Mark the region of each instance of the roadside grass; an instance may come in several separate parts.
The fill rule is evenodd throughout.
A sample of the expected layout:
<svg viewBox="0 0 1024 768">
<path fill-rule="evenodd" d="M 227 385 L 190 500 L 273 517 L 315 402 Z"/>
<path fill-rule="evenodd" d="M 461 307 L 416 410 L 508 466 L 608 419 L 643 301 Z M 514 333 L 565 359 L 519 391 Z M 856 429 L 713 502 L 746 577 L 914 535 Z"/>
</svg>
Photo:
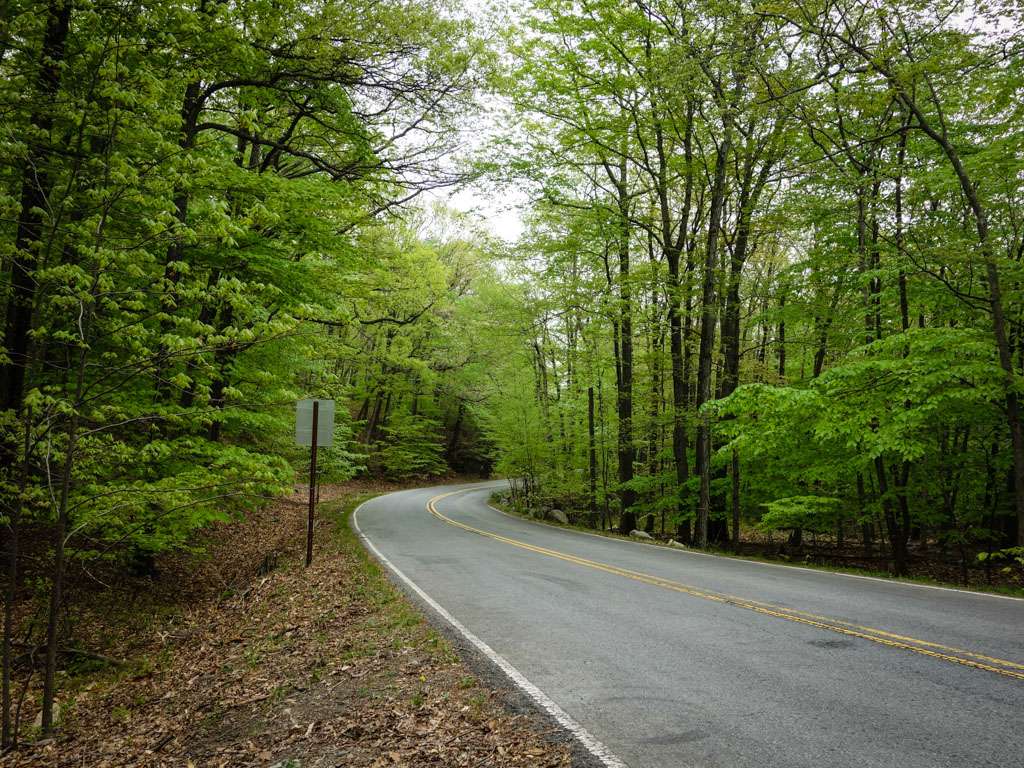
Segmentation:
<svg viewBox="0 0 1024 768">
<path fill-rule="evenodd" d="M 354 558 L 362 578 L 356 582 L 356 595 L 378 610 L 379 614 L 366 619 L 365 628 L 386 633 L 393 649 L 408 645 L 425 651 L 435 659 L 449 663 L 458 662 L 458 656 L 447 641 L 431 627 L 423 616 L 388 579 L 380 565 L 361 544 L 351 524 L 351 517 L 357 508 L 379 494 L 369 493 L 321 505 L 320 514 L 330 521 L 332 538 L 336 548 Z"/>
<path fill-rule="evenodd" d="M 938 587 L 982 594 L 992 594 L 1024 599 L 1024 584 L 1020 587 L 1002 584 L 965 586 L 957 582 L 945 581 L 921 575 L 898 577 L 889 571 L 819 563 L 798 558 L 780 558 L 748 553 L 740 554 L 718 547 L 699 549 L 683 545 L 673 546 L 659 539 L 643 539 L 621 534 L 614 531 L 594 529 L 581 525 L 565 524 L 555 521 L 537 518 L 517 512 L 514 508 L 500 500 L 499 494 L 495 493 L 489 499 L 490 506 L 506 514 L 531 523 L 578 532 L 610 539 L 666 549 L 673 551 L 701 555 L 709 555 L 782 567 L 801 568 L 823 572 L 876 578 L 897 583 L 904 583 Z"/>
</svg>

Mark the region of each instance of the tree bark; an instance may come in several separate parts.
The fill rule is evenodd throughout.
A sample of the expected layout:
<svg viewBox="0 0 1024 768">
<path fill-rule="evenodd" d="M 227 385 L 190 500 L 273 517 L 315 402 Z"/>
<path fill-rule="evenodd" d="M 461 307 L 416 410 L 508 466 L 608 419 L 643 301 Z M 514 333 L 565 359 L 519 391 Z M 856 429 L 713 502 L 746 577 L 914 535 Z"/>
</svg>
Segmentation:
<svg viewBox="0 0 1024 768">
<path fill-rule="evenodd" d="M 738 552 L 740 547 L 740 471 L 740 464 L 738 451 L 734 448 L 732 452 L 731 477 L 732 483 L 731 503 L 732 523 L 732 547 L 734 551 Z"/>
<path fill-rule="evenodd" d="M 66 430 L 66 443 L 61 478 L 56 529 L 54 535 L 54 555 L 47 623 L 47 643 L 45 660 L 41 720 L 43 736 L 51 736 L 53 729 L 53 709 L 55 693 L 56 656 L 58 647 L 59 613 L 63 597 L 63 581 L 65 569 L 65 546 L 69 517 L 69 497 L 72 480 L 72 475 L 79 434 L 80 410 L 84 393 L 86 368 L 90 347 L 88 343 L 88 331 L 92 314 L 87 314 L 83 307 L 83 319 L 80 323 L 81 333 L 72 410 Z M 94 274 L 91 292 L 94 300 L 99 275 Z"/>
<path fill-rule="evenodd" d="M 781 382 L 785 383 L 786 371 L 786 342 L 785 338 L 786 330 L 786 326 L 784 316 L 780 316 L 777 332 L 778 356 L 778 375 Z M 779 308 L 781 314 L 785 307 L 786 296 L 784 292 L 779 296 Z"/>
<path fill-rule="evenodd" d="M 177 309 L 180 275 L 180 264 L 184 255 L 184 232 L 176 232 L 169 245 L 165 257 L 161 306 L 165 315 L 161 321 L 161 330 L 163 334 L 169 333 L 173 325 L 171 317 Z M 186 87 L 180 114 L 179 148 L 183 154 L 191 150 L 195 143 L 197 122 L 200 109 L 201 83 L 192 80 Z M 170 351 L 164 344 L 157 351 L 156 390 L 158 400 L 166 400 L 170 395 L 169 377 L 167 373 L 167 357 Z M 187 225 L 190 196 L 188 190 L 178 185 L 173 192 L 175 219 L 179 230 L 184 230 Z"/>
<path fill-rule="evenodd" d="M 2 700 L 0 716 L 0 751 L 16 744 L 17 732 L 12 728 L 11 697 L 12 671 L 12 647 L 14 628 L 14 605 L 17 595 L 17 585 L 19 570 L 20 527 L 23 499 L 27 488 L 30 469 L 31 437 L 31 408 L 26 408 L 23 412 L 23 437 L 21 469 L 18 482 L 18 494 L 13 502 L 7 525 L 8 530 L 7 553 L 7 582 L 4 595 L 2 662 L 2 684 L 0 684 L 0 696 Z"/>
<path fill-rule="evenodd" d="M 747 156 L 740 181 L 738 200 L 738 217 L 735 241 L 731 255 L 724 314 L 722 324 L 724 359 L 722 387 L 722 396 L 729 396 L 739 384 L 740 349 L 740 290 L 743 270 L 749 255 L 752 224 L 755 210 L 774 164 L 774 146 L 764 147 L 751 144 L 747 148 Z M 774 143 L 777 127 L 766 141 Z M 756 163 L 763 157 L 762 164 L 755 177 Z M 784 355 L 781 363 L 784 371 Z"/>
<path fill-rule="evenodd" d="M 674 238 L 668 211 L 669 203 L 663 143 L 660 127 L 657 134 L 660 159 L 658 192 L 661 209 L 662 240 L 668 267 L 668 318 L 669 324 L 673 412 L 672 443 L 678 502 L 677 513 L 681 518 L 677 526 L 677 534 L 687 544 L 690 540 L 690 522 L 681 495 L 689 479 L 687 416 L 689 404 L 683 349 L 683 332 L 681 318 L 681 289 L 680 260 L 689 223 L 693 190 L 693 130 L 694 100 L 689 100 L 687 108 L 687 120 L 684 141 L 686 172 L 682 212 L 678 224 L 678 234 Z"/>
<path fill-rule="evenodd" d="M 592 516 L 596 516 L 597 510 L 597 455 L 595 433 L 595 409 L 594 386 L 588 386 L 588 442 L 589 464 L 589 510 Z"/>
<path fill-rule="evenodd" d="M 629 485 L 633 479 L 635 452 L 632 427 L 633 407 L 632 397 L 633 365 L 632 299 L 630 281 L 630 233 L 626 159 L 624 152 L 615 179 L 620 230 L 618 245 L 619 329 L 620 363 L 619 387 L 617 394 L 618 428 L 618 472 L 620 509 L 619 532 L 627 534 L 636 527 L 636 519 L 632 507 L 635 502 L 635 492 Z"/>
<path fill-rule="evenodd" d="M 52 0 L 47 9 L 47 21 L 40 53 L 35 103 L 37 108 L 30 116 L 29 121 L 44 138 L 38 143 L 31 143 L 22 171 L 21 194 L 10 280 L 11 290 L 6 309 L 4 340 L 8 360 L 0 368 L 0 394 L 3 398 L 0 409 L 20 411 L 23 402 L 26 372 L 29 364 L 30 334 L 36 291 L 34 268 L 41 255 L 39 251 L 43 224 L 43 211 L 49 210 L 52 181 L 49 169 L 50 149 L 49 136 L 54 124 L 55 99 L 59 90 L 72 9 L 72 0 Z M 14 451 L 5 450 L 3 463 L 10 468 Z"/>
<path fill-rule="evenodd" d="M 465 412 L 465 402 L 460 398 L 450 438 L 446 448 L 446 459 L 449 466 L 454 466 L 457 451 Z"/>
<path fill-rule="evenodd" d="M 721 144 L 718 149 L 711 199 L 702 288 L 702 306 L 700 344 L 698 356 L 697 391 L 696 405 L 698 409 L 711 399 L 712 386 L 712 366 L 718 305 L 715 287 L 723 203 L 725 195 L 727 159 L 731 151 L 733 129 L 731 114 L 728 108 L 723 116 L 725 130 Z M 711 448 L 710 421 L 707 414 L 702 414 L 698 423 L 697 434 L 697 466 L 700 477 L 700 492 L 696 531 L 696 544 L 701 547 L 707 547 L 711 500 L 710 478 Z"/>
<path fill-rule="evenodd" d="M 877 456 L 874 461 L 877 482 L 882 504 L 883 514 L 893 556 L 893 570 L 896 576 L 903 576 L 907 574 L 908 564 L 907 537 L 908 527 L 901 524 L 902 520 L 898 518 L 889 494 L 886 468 L 882 456 Z"/>
</svg>

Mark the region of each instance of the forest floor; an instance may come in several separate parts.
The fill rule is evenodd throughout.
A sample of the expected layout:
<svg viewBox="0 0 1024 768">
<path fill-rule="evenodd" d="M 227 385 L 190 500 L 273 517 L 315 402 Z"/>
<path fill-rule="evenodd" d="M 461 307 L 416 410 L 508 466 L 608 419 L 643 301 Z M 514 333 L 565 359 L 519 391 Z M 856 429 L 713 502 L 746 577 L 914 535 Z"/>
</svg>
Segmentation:
<svg viewBox="0 0 1024 768">
<path fill-rule="evenodd" d="M 790 545 L 785 534 L 769 534 L 757 529 L 747 530 L 741 527 L 742 538 L 739 551 L 723 546 L 711 546 L 705 551 L 722 556 L 890 579 L 897 579 L 888 569 L 889 563 L 884 541 L 869 549 L 852 540 L 840 545 L 832 538 L 807 536 L 801 545 Z M 933 542 L 924 549 L 919 542 L 910 542 L 910 574 L 899 580 L 954 588 L 1024 597 L 1024 575 L 1017 570 L 1005 570 L 997 566 L 987 569 L 978 564 L 973 553 L 969 553 L 966 569 L 952 552 L 945 553 Z M 655 546 L 669 546 L 673 536 L 663 532 L 653 531 L 650 539 L 636 538 L 619 534 L 612 525 L 608 530 L 596 529 L 580 523 L 565 524 L 552 519 L 540 518 L 518 512 L 495 494 L 490 503 L 501 511 L 540 524 L 577 530 L 590 534 L 622 539 Z"/>
<path fill-rule="evenodd" d="M 202 553 L 161 560 L 156 579 L 133 580 L 81 596 L 86 609 L 75 624 L 75 647 L 65 654 L 73 662 L 60 679 L 60 727 L 56 739 L 33 741 L 37 728 L 23 727 L 22 748 L 0 759 L 1 766 L 276 766 L 282 768 L 325 766 L 526 766 L 548 768 L 571 766 L 570 748 L 544 719 L 513 704 L 512 694 L 480 680 L 371 560 L 348 525 L 348 515 L 362 500 L 395 487 L 361 482 L 323 487 L 313 566 L 304 569 L 304 490 L 209 532 Z M 32 681 L 20 713 L 24 723 L 32 723 L 37 681 Z"/>
</svg>

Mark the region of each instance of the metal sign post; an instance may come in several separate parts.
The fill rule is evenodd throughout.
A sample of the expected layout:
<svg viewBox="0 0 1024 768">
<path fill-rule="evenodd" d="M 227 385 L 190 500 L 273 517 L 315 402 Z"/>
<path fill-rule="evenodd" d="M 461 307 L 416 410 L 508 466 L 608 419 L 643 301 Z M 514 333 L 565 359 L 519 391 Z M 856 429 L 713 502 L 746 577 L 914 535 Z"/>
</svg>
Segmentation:
<svg viewBox="0 0 1024 768">
<path fill-rule="evenodd" d="M 327 447 L 333 444 L 334 400 L 299 400 L 296 407 L 296 444 L 310 446 L 309 494 L 306 551 L 306 567 L 312 563 L 314 519 L 316 503 L 319 496 L 317 485 L 317 455 L 318 447 Z"/>
<path fill-rule="evenodd" d="M 307 532 L 306 561 L 307 568 L 311 563 L 313 551 L 313 534 L 316 493 L 317 432 L 319 415 L 319 402 L 314 400 L 312 408 L 312 415 L 309 494 Z"/>
</svg>

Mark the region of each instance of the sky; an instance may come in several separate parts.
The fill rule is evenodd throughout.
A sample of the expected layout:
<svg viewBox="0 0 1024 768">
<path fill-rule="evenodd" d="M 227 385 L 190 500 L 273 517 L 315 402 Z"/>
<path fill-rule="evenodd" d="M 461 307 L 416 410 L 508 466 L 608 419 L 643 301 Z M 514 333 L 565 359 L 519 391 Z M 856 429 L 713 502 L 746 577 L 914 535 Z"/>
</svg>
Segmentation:
<svg viewBox="0 0 1024 768">
<path fill-rule="evenodd" d="M 422 204 L 428 206 L 440 202 L 455 210 L 473 215 L 480 220 L 486 230 L 509 243 L 517 241 L 524 230 L 522 218 L 523 208 L 528 202 L 528 195 L 515 186 L 485 177 L 474 183 L 460 187 L 443 188 L 429 192 L 423 197 Z M 461 154 L 466 158 L 476 156 L 487 157 L 487 144 L 498 135 L 505 120 L 514 119 L 504 99 L 496 94 L 484 93 L 480 96 L 484 112 L 473 116 L 462 128 L 460 134 Z"/>
<path fill-rule="evenodd" d="M 455 210 L 471 214 L 482 222 L 487 231 L 507 242 L 512 243 L 518 240 L 523 231 L 523 225 L 519 209 L 526 201 L 526 196 L 505 190 L 495 192 L 480 184 L 462 189 L 446 190 L 438 190 L 427 193 L 422 200 L 426 206 L 438 201 Z"/>
<path fill-rule="evenodd" d="M 502 185 L 495 184 L 484 178 L 478 183 L 466 187 L 435 190 L 424 195 L 421 204 L 428 206 L 440 202 L 455 210 L 473 215 L 482 222 L 487 231 L 509 243 L 517 241 L 524 230 L 521 208 L 529 201 L 526 194 Z M 499 120 L 508 119 L 507 105 L 499 95 L 482 93 L 480 98 L 486 114 L 474 116 L 472 124 L 467 124 L 463 130 L 462 142 L 465 153 L 480 151 L 497 132 Z M 506 7 L 520 5 L 523 0 L 461 0 L 460 6 L 480 25 L 490 25 L 488 10 L 493 4 Z"/>
</svg>

